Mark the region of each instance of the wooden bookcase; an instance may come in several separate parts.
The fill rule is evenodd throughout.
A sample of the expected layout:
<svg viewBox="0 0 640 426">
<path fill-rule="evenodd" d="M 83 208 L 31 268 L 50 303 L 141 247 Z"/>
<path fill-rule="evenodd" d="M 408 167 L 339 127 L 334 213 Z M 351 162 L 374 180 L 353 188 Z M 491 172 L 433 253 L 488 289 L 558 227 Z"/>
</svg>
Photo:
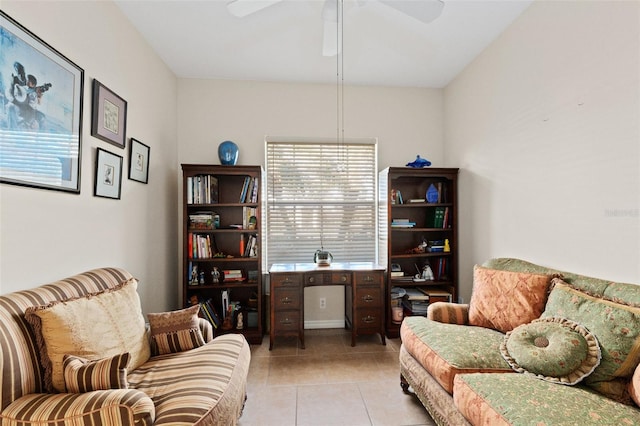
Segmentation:
<svg viewBox="0 0 640 426">
<path fill-rule="evenodd" d="M 379 172 L 379 243 L 379 263 L 385 266 L 387 275 L 386 308 L 386 332 L 389 337 L 398 337 L 400 324 L 394 316 L 392 308 L 398 304 L 403 304 L 403 316 L 422 313 L 415 313 L 402 300 L 394 296 L 404 291 L 392 292 L 392 288 L 399 288 L 405 291 L 420 290 L 429 294 L 428 301 L 456 301 L 458 292 L 457 178 L 458 168 L 426 168 L 390 167 Z M 413 277 L 421 272 L 426 264 L 430 265 L 434 277 L 425 281 L 414 281 Z M 399 277 L 393 269 L 399 269 L 403 276 Z M 427 192 L 432 187 L 430 201 Z"/>
<path fill-rule="evenodd" d="M 184 306 L 194 304 L 196 297 L 199 304 L 208 301 L 219 318 L 220 323 L 214 331 L 216 335 L 227 333 L 242 333 L 251 344 L 261 344 L 263 335 L 261 241 L 261 206 L 260 199 L 263 171 L 260 166 L 237 166 L 182 164 L 183 184 L 182 247 L 183 251 L 182 278 L 181 286 Z M 232 314 L 231 329 L 223 330 L 224 309 L 223 302 L 225 291 L 232 306 L 240 306 Z M 242 329 L 238 328 L 238 313 L 242 313 Z M 201 316 L 206 317 L 206 312 L 201 312 Z M 214 279 L 219 275 L 218 282 Z"/>
</svg>

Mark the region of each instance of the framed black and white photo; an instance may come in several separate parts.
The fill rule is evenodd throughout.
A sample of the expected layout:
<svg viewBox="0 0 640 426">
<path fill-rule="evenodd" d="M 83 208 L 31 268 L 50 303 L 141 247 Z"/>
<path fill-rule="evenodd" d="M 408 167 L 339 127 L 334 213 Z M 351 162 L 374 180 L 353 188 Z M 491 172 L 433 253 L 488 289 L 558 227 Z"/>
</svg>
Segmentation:
<svg viewBox="0 0 640 426">
<path fill-rule="evenodd" d="M 124 149 L 126 142 L 126 128 L 127 102 L 94 78 L 93 83 L 93 105 L 91 134 L 96 137 Z"/>
<path fill-rule="evenodd" d="M 95 178 L 94 195 L 100 197 L 120 199 L 121 189 L 121 181 L 123 157 L 97 147 L 97 155 L 95 171 Z"/>
<path fill-rule="evenodd" d="M 51 46 L 0 10 L 0 106 L 0 153 L 0 182 L 11 184 L 76 193 L 80 193 L 80 173 L 84 71 Z"/>
<path fill-rule="evenodd" d="M 133 180 L 147 184 L 148 183 L 149 167 L 149 161 L 150 147 L 131 137 L 130 142 L 129 170 L 128 179 Z"/>
</svg>

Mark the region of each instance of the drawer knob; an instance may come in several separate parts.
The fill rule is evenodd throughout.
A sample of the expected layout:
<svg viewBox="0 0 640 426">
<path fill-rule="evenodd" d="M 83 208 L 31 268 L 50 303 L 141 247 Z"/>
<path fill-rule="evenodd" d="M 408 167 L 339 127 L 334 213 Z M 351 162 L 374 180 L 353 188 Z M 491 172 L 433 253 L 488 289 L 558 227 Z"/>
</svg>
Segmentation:
<svg viewBox="0 0 640 426">
<path fill-rule="evenodd" d="M 367 295 L 363 297 L 363 301 L 369 303 L 374 301 L 374 297 L 371 295 L 367 294 Z"/>
<path fill-rule="evenodd" d="M 282 300 L 280 300 L 282 304 L 288 304 L 292 303 L 292 298 L 291 300 L 288 296 L 286 297 L 280 299 Z"/>
<path fill-rule="evenodd" d="M 373 278 L 369 275 L 368 275 L 366 276 L 365 276 L 363 280 L 366 282 L 373 282 Z"/>
<path fill-rule="evenodd" d="M 309 282 L 311 283 L 315 282 L 315 277 L 311 276 L 310 278 L 309 276 Z"/>
<path fill-rule="evenodd" d="M 369 324 L 374 322 L 375 321 L 375 317 L 373 317 L 369 315 L 369 316 L 363 318 L 362 322 Z"/>
<path fill-rule="evenodd" d="M 292 324 L 292 321 L 288 318 L 286 318 L 280 321 L 280 323 L 284 325 L 288 325 Z"/>
<path fill-rule="evenodd" d="M 344 275 L 341 276 L 341 281 L 344 282 L 348 281 L 347 280 L 347 277 Z"/>
</svg>

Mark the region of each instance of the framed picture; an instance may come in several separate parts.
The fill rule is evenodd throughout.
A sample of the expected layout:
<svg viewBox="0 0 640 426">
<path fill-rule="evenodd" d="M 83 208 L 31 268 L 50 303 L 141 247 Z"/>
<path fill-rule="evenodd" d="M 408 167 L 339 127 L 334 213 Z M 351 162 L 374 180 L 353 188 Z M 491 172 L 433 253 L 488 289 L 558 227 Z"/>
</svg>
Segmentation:
<svg viewBox="0 0 640 426">
<path fill-rule="evenodd" d="M 91 134 L 96 137 L 124 149 L 126 141 L 126 126 L 127 102 L 102 84 L 94 78 L 93 83 L 93 100 L 92 123 Z"/>
<path fill-rule="evenodd" d="M 137 181 L 147 184 L 148 183 L 150 147 L 131 137 L 130 142 L 130 161 L 128 178 Z"/>
<path fill-rule="evenodd" d="M 59 52 L 0 10 L 0 153 L 0 182 L 11 184 L 76 193 L 80 193 L 81 148 L 84 71 Z"/>
<path fill-rule="evenodd" d="M 95 178 L 94 195 L 100 197 L 120 199 L 121 189 L 121 181 L 123 157 L 112 153 L 101 148 L 97 148 L 97 156 L 95 172 Z"/>
</svg>

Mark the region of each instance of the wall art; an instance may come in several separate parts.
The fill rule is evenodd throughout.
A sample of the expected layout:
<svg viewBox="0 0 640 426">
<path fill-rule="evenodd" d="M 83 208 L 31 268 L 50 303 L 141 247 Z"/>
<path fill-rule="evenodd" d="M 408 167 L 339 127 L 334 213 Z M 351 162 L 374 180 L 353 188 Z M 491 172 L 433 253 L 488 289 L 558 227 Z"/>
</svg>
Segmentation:
<svg viewBox="0 0 640 426">
<path fill-rule="evenodd" d="M 0 10 L 0 182 L 11 184 L 70 192 L 80 193 L 81 143 L 84 76 L 84 71 L 51 46 Z"/>
<path fill-rule="evenodd" d="M 130 140 L 130 155 L 129 162 L 130 160 L 128 179 L 137 181 L 148 184 L 150 147 L 136 139 L 132 138 Z"/>
<path fill-rule="evenodd" d="M 123 157 L 97 147 L 97 157 L 95 171 L 95 178 L 94 195 L 100 197 L 120 199 L 121 193 L 121 181 Z"/>
<path fill-rule="evenodd" d="M 126 128 L 127 102 L 94 78 L 93 83 L 93 100 L 92 123 L 91 134 L 96 137 L 124 149 L 126 141 Z"/>
</svg>

